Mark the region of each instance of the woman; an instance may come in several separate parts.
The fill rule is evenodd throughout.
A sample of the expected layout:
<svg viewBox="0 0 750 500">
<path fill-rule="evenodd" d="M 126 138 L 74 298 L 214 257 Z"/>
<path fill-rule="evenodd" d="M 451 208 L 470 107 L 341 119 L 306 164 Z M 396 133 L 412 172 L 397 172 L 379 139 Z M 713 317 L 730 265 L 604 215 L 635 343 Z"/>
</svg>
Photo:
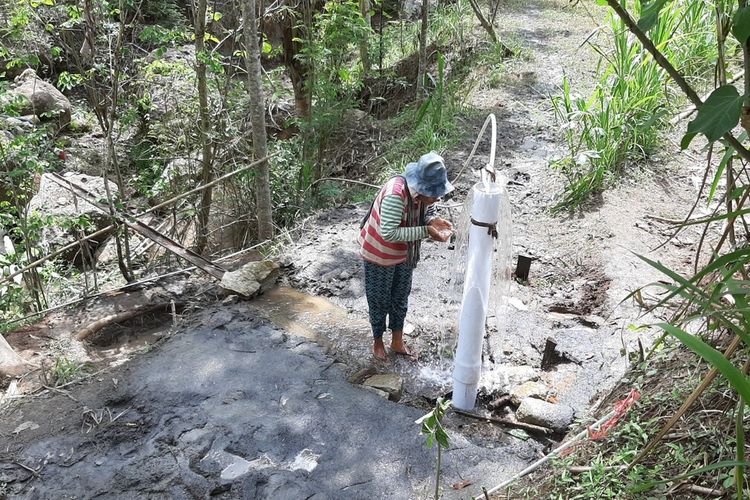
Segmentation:
<svg viewBox="0 0 750 500">
<path fill-rule="evenodd" d="M 404 173 L 389 180 L 380 190 L 362 224 L 359 238 L 360 252 L 364 262 L 366 295 L 374 340 L 373 355 L 378 360 L 387 360 L 382 336 L 386 329 L 386 315 L 388 319 L 388 327 L 391 331 L 391 351 L 415 358 L 403 341 L 403 328 L 412 281 L 412 273 L 418 262 L 421 240 L 427 238 L 444 242 L 448 240 L 452 232 L 452 224 L 448 221 L 437 217 L 434 203 L 454 189 L 448 180 L 443 158 L 432 152 L 421 156 L 418 161 L 407 165 Z"/>
</svg>

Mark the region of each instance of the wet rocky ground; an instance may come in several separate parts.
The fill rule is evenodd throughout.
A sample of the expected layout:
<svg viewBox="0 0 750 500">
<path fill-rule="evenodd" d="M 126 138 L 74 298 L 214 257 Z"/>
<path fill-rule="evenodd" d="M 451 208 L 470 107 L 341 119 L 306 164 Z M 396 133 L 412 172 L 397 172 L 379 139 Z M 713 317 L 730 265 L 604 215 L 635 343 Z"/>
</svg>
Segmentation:
<svg viewBox="0 0 750 500">
<path fill-rule="evenodd" d="M 232 305 L 215 305 L 198 314 L 146 354 L 104 372 L 83 385 L 57 390 L 6 408 L 0 428 L 3 443 L 0 464 L 0 482 L 9 498 L 372 498 L 422 498 L 430 495 L 436 450 L 426 449 L 414 421 L 425 412 L 408 405 L 398 404 L 347 380 L 348 367 L 314 341 L 288 333 L 260 318 L 254 305 L 243 302 Z M 450 453 L 445 455 L 443 471 L 446 483 L 474 481 L 515 470 L 537 454 L 521 440 L 502 438 L 490 445 L 484 440 L 452 431 Z"/>
<path fill-rule="evenodd" d="M 203 296 L 173 327 L 170 315 L 148 330 L 150 348 L 129 360 L 106 363 L 82 383 L 24 398 L 4 407 L 0 427 L 0 492 L 14 498 L 421 498 L 431 495 L 436 450 L 427 449 L 414 421 L 451 388 L 449 346 L 454 342 L 457 305 L 448 282 L 455 252 L 450 245 L 425 242 L 411 297 L 407 341 L 421 354 L 417 362 L 393 355 L 386 365 L 373 363 L 360 263 L 355 242 L 358 223 L 368 204 L 342 206 L 304 221 L 298 241 L 284 251 L 282 285 L 249 302 Z M 480 111 L 462 117 L 463 140 L 444 154 L 453 178 L 459 171 L 488 112 L 498 118 L 498 169 L 506 175 L 513 216 L 513 254 L 533 257 L 529 280 L 512 284 L 507 331 L 488 330 L 483 353 L 483 374 L 478 413 L 513 419 L 517 403 L 490 404 L 522 388 L 586 421 L 593 407 L 619 379 L 651 334 L 628 328 L 640 322 L 635 304 L 621 302 L 630 290 L 660 277 L 633 253 L 642 253 L 676 266 L 684 265 L 693 244 L 689 233 L 652 252 L 669 233 L 669 227 L 650 217 L 678 218 L 691 201 L 693 170 L 670 165 L 672 150 L 654 162 L 661 173 L 657 175 L 646 166 L 625 176 L 625 180 L 584 211 L 551 215 L 550 210 L 564 182 L 549 166 L 549 160 L 563 154 L 549 101 L 564 72 L 585 85 L 595 67 L 594 56 L 579 45 L 597 25 L 580 10 L 544 1 L 521 6 L 511 4 L 501 14 L 508 32 L 518 36 L 528 55 L 508 62 L 504 81 L 495 87 L 482 82 L 467 97 L 466 105 Z M 468 498 L 502 481 L 543 455 L 562 435 L 543 436 L 450 413 L 445 423 L 451 441 L 443 463 L 445 498 Z M 460 207 L 475 178 L 467 169 L 456 182 L 456 193 L 439 210 L 457 224 L 465 215 Z M 397 402 L 360 384 L 374 374 L 398 376 L 404 385 Z M 488 162 L 489 141 L 483 140 L 473 166 Z"/>
</svg>

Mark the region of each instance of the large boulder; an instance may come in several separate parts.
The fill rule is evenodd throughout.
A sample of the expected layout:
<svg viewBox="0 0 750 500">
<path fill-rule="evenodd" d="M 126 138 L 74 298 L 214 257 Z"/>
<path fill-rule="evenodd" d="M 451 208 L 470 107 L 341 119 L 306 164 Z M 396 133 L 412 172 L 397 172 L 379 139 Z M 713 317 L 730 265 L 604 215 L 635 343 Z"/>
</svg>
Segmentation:
<svg viewBox="0 0 750 500">
<path fill-rule="evenodd" d="M 11 377 L 17 377 L 28 371 L 29 367 L 28 363 L 15 352 L 2 335 L 0 335 L 0 378 Z"/>
<path fill-rule="evenodd" d="M 73 143 L 65 147 L 63 157 L 66 170 L 90 176 L 99 176 L 102 172 L 102 167 L 104 160 L 102 153 L 104 150 L 104 139 L 101 133 L 97 132 L 87 134 L 77 138 Z M 121 165 L 124 159 L 120 158 Z"/>
<path fill-rule="evenodd" d="M 232 292 L 238 293 L 246 297 L 252 297 L 263 292 L 266 289 L 274 284 L 278 275 L 279 265 L 272 261 L 264 260 L 260 261 L 249 262 L 238 269 L 224 274 L 221 281 L 221 286 L 225 289 Z"/>
<path fill-rule="evenodd" d="M 29 203 L 27 211 L 31 214 L 35 213 L 44 218 L 52 218 L 52 223 L 43 224 L 41 239 L 41 245 L 45 252 L 51 252 L 63 247 L 77 240 L 76 228 L 69 227 L 74 220 L 84 217 L 88 223 L 85 232 L 90 234 L 112 224 L 109 215 L 79 197 L 75 197 L 72 193 L 52 180 L 50 174 L 42 174 L 39 190 Z M 90 176 L 74 173 L 66 173 L 63 177 L 68 181 L 83 188 L 92 193 L 94 197 L 106 206 L 106 193 L 104 181 L 101 177 Z M 81 262 L 80 248 L 75 248 L 63 254 L 60 258 Z M 88 248 L 92 255 L 100 244 L 106 240 L 108 235 L 104 235 L 96 240 L 87 242 Z M 109 182 L 110 193 L 117 194 L 117 188 L 114 183 Z"/>
<path fill-rule="evenodd" d="M 22 115 L 30 114 L 42 118 L 56 118 L 61 125 L 66 125 L 70 122 L 72 110 L 71 102 L 58 90 L 52 85 L 39 78 L 34 70 L 29 68 L 16 78 L 14 87 L 10 93 L 11 98 L 17 96 L 22 98 L 17 111 Z"/>
<path fill-rule="evenodd" d="M 171 48 L 165 51 L 155 51 L 146 58 L 146 63 L 139 78 L 140 88 L 138 92 L 141 96 L 143 102 L 148 102 L 148 107 L 145 118 L 148 123 L 152 124 L 161 123 L 168 126 L 178 124 L 184 121 L 192 121 L 197 111 L 197 95 L 194 66 L 195 62 L 195 53 L 193 45 L 186 45 L 181 47 Z M 172 132 L 181 133 L 177 128 Z"/>
</svg>

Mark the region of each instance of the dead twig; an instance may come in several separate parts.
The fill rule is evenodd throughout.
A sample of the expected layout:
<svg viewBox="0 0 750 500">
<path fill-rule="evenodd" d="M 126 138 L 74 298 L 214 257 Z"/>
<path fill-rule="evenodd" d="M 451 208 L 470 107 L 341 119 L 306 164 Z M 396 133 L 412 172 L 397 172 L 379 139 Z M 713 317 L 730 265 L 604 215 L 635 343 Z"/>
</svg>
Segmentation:
<svg viewBox="0 0 750 500">
<path fill-rule="evenodd" d="M 160 303 L 158 304 L 142 307 L 119 313 L 106 316 L 95 321 L 89 324 L 85 327 L 79 330 L 73 335 L 77 340 L 81 341 L 105 327 L 113 323 L 121 322 L 157 309 L 170 307 L 171 303 Z"/>
<path fill-rule="evenodd" d="M 532 432 L 547 435 L 553 434 L 554 430 L 544 427 L 525 423 L 485 416 L 457 409 L 453 410 L 458 414 L 484 421 L 501 425 L 518 428 Z"/>
<path fill-rule="evenodd" d="M 43 465 L 41 465 L 36 469 L 30 467 L 23 464 L 23 463 L 17 461 L 13 461 L 9 463 L 19 466 L 33 474 L 35 478 L 41 478 L 40 473 L 43 467 Z"/>
<path fill-rule="evenodd" d="M 41 384 L 43 388 L 59 394 L 61 394 L 67 397 L 76 403 L 80 403 L 81 402 L 74 397 L 68 391 L 55 387 L 44 384 Z"/>
<path fill-rule="evenodd" d="M 698 485 L 692 484 L 688 484 L 684 489 L 691 492 L 701 495 L 715 497 L 723 497 L 727 493 L 722 489 L 716 489 L 704 487 Z"/>
</svg>

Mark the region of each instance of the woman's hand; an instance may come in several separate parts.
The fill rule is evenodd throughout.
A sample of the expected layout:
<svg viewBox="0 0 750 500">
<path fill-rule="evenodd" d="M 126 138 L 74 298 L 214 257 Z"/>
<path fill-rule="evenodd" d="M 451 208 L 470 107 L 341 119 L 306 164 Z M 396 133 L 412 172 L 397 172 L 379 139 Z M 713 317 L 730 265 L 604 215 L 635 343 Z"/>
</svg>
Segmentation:
<svg viewBox="0 0 750 500">
<path fill-rule="evenodd" d="M 449 240 L 453 232 L 453 227 L 450 221 L 440 218 L 435 218 L 427 226 L 428 233 L 431 239 L 438 241 L 445 242 Z"/>
</svg>

